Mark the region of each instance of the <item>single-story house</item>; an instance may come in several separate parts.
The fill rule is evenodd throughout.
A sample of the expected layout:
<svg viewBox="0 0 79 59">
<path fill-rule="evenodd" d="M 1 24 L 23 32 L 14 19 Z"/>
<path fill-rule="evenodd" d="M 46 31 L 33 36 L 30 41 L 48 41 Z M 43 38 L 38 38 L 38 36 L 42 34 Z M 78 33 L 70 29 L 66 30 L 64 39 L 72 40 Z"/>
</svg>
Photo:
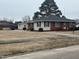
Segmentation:
<svg viewBox="0 0 79 59">
<path fill-rule="evenodd" d="M 51 16 L 43 17 L 42 17 L 38 19 L 34 19 L 33 22 L 34 27 L 33 27 L 35 31 L 37 31 L 41 28 L 45 31 L 58 31 L 61 30 L 59 31 L 65 30 L 66 31 L 70 30 L 75 27 L 75 21 L 73 20 L 68 19 L 60 17 L 55 16 L 53 15 L 49 15 Z"/>
<path fill-rule="evenodd" d="M 26 28 L 26 30 L 31 30 L 33 27 L 33 21 L 31 20 L 27 22 L 23 22 L 18 24 L 18 28 L 19 30 L 23 30 L 23 28 Z"/>
<path fill-rule="evenodd" d="M 24 26 L 27 30 L 28 26 L 27 22 L 22 22 L 24 23 L 19 23 L 18 25 L 18 29 L 21 30 L 23 30 Z"/>
<path fill-rule="evenodd" d="M 12 30 L 17 29 L 17 27 L 14 23 L 6 21 L 0 21 L 0 30 Z"/>
</svg>

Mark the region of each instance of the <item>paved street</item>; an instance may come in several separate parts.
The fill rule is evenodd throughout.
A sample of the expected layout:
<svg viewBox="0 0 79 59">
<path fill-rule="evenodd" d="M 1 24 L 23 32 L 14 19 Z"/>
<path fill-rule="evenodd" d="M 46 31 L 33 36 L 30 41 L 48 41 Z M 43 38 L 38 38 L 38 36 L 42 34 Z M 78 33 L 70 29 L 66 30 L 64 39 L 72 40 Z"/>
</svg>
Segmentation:
<svg viewBox="0 0 79 59">
<path fill-rule="evenodd" d="M 44 51 L 38 52 L 33 53 L 19 56 L 12 57 L 6 58 L 4 59 L 79 59 L 79 44 L 78 46 L 74 46 L 63 48 L 51 50 Z"/>
</svg>

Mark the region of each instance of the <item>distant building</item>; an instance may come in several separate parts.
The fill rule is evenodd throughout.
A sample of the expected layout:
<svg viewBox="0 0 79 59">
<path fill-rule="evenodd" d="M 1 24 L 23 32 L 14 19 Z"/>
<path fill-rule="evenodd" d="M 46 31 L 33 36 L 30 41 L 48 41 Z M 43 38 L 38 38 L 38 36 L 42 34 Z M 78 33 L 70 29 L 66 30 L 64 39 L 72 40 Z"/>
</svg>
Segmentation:
<svg viewBox="0 0 79 59">
<path fill-rule="evenodd" d="M 12 30 L 17 29 L 17 27 L 14 23 L 6 21 L 0 21 L 0 30 Z"/>
</svg>

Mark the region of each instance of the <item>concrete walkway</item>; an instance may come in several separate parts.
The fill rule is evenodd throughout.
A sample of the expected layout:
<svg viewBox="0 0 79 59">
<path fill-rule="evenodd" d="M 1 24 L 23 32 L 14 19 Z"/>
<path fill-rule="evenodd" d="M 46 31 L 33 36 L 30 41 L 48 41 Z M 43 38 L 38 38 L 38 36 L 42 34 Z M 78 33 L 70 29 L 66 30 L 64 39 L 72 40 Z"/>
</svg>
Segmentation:
<svg viewBox="0 0 79 59">
<path fill-rule="evenodd" d="M 4 59 L 79 59 L 79 45 L 75 46 L 74 46 L 63 48 L 57 49 L 44 51 L 37 52 L 29 54 L 18 56 L 6 58 Z"/>
</svg>

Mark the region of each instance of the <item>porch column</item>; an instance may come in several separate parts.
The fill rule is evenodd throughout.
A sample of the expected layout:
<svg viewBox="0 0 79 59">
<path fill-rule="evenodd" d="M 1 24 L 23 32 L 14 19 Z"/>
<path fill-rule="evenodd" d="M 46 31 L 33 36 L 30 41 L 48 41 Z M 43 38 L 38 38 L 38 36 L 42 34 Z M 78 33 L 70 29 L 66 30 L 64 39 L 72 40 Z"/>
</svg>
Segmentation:
<svg viewBox="0 0 79 59">
<path fill-rule="evenodd" d="M 56 30 L 55 26 L 55 22 L 51 22 L 51 30 L 54 31 Z"/>
</svg>

